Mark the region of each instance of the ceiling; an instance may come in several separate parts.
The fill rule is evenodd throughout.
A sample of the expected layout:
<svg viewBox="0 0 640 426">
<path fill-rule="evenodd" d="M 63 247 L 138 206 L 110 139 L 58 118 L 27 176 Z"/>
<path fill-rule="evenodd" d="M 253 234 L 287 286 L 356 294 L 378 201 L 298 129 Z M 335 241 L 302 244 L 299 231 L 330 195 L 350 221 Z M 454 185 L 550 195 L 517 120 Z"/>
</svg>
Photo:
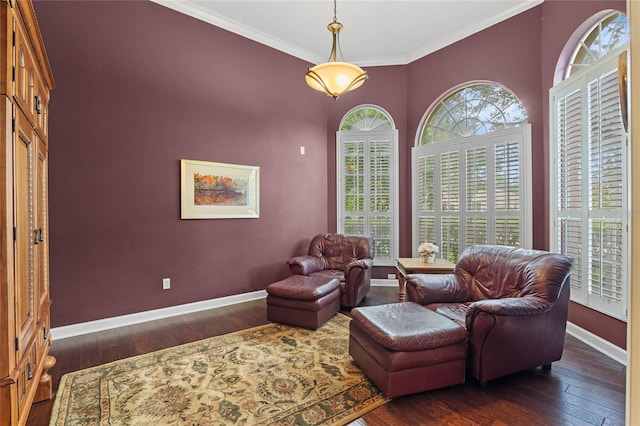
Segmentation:
<svg viewBox="0 0 640 426">
<path fill-rule="evenodd" d="M 345 25 L 340 34 L 340 44 L 344 60 L 362 66 L 400 65 L 409 63 L 490 26 L 542 3 L 543 0 L 340 0 L 337 4 L 337 20 Z M 151 0 L 157 3 L 315 64 L 327 61 L 331 48 L 331 34 L 326 28 L 327 24 L 333 21 L 334 5 L 331 0 L 290 0 L 286 1 L 252 0 Z"/>
</svg>

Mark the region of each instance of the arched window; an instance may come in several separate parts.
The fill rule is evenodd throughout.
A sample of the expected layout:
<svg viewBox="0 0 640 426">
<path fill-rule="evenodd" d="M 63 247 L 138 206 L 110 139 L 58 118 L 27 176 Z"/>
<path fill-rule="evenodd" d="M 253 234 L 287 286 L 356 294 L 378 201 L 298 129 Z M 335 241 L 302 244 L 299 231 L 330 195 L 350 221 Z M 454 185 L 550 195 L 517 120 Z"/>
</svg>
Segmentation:
<svg viewBox="0 0 640 426">
<path fill-rule="evenodd" d="M 391 130 L 396 129 L 390 116 L 384 111 L 377 107 L 372 105 L 361 106 L 351 110 L 343 119 L 340 126 L 340 131 L 368 131 Z"/>
<path fill-rule="evenodd" d="M 573 54 L 567 68 L 565 78 L 570 76 L 581 70 L 586 68 L 601 58 L 620 47 L 628 45 L 629 37 L 627 19 L 626 15 L 620 12 L 614 11 L 596 22 L 588 32 L 587 31 L 574 48 Z"/>
<path fill-rule="evenodd" d="M 550 129 L 550 170 L 551 250 L 560 252 L 573 258 L 571 299 L 575 301 L 618 318 L 626 318 L 629 247 L 628 218 L 629 199 L 626 133 L 623 125 L 618 67 L 621 55 L 625 59 L 629 39 L 626 15 L 615 10 L 594 17 L 595 25 L 584 25 L 588 30 L 576 33 L 564 51 L 573 50 L 568 64 L 558 63 L 556 73 L 566 65 L 565 79 L 551 88 Z"/>
<path fill-rule="evenodd" d="M 423 125 L 419 142 L 421 144 L 440 142 L 493 132 L 502 129 L 518 126 L 526 122 L 526 111 L 516 96 L 509 90 L 497 84 L 485 83 L 477 83 L 460 88 L 445 96 L 431 109 Z"/>
<path fill-rule="evenodd" d="M 354 235 L 365 235 L 374 237 L 375 249 L 374 265 L 393 266 L 398 255 L 398 209 L 397 144 L 398 134 L 391 116 L 383 109 L 374 105 L 361 105 L 349 111 L 342 120 L 337 135 L 337 179 L 338 183 L 337 198 L 337 224 L 338 232 Z"/>
<path fill-rule="evenodd" d="M 525 109 L 515 94 L 503 86 L 493 83 L 472 83 L 449 91 L 427 111 L 417 134 L 416 145 L 412 152 L 414 220 L 413 227 L 414 257 L 419 243 L 434 242 L 441 246 L 441 256 L 455 263 L 464 247 L 475 244 L 495 244 L 530 247 L 532 237 L 530 159 L 530 130 Z"/>
</svg>

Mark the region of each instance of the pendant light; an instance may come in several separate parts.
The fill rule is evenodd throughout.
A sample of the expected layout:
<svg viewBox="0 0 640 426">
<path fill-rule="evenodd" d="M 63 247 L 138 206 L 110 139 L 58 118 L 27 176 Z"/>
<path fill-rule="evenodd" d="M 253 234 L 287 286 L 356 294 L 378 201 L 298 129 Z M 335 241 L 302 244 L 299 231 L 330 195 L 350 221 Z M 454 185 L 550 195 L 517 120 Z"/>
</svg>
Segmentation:
<svg viewBox="0 0 640 426">
<path fill-rule="evenodd" d="M 335 99 L 347 92 L 355 89 L 361 86 L 368 77 L 366 72 L 357 66 L 346 62 L 340 62 L 336 60 L 337 49 L 340 50 L 338 37 L 343 25 L 337 21 L 336 4 L 336 0 L 334 0 L 334 15 L 333 22 L 329 23 L 327 27 L 332 34 L 333 40 L 331 53 L 328 62 L 320 64 L 308 69 L 306 76 L 306 81 L 309 86 L 314 89 L 325 93 Z"/>
</svg>

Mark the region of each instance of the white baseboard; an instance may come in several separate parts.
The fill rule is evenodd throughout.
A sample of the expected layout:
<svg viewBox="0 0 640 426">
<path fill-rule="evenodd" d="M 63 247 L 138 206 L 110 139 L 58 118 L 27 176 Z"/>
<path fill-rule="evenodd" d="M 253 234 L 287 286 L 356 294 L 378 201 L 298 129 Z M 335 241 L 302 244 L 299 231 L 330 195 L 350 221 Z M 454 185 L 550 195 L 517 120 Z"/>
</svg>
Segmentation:
<svg viewBox="0 0 640 426">
<path fill-rule="evenodd" d="M 81 323 L 67 326 L 55 327 L 50 330 L 53 341 L 91 333 L 135 324 L 180 315 L 216 308 L 263 298 L 268 294 L 264 290 L 254 292 L 213 299 L 143 312 Z M 398 281 L 386 279 L 371 279 L 371 286 L 389 286 L 398 287 Z"/>
<path fill-rule="evenodd" d="M 371 279 L 371 286 L 382 287 L 395 287 L 397 288 L 399 284 L 397 279 Z"/>
<path fill-rule="evenodd" d="M 566 332 L 581 341 L 598 351 L 625 366 L 627 365 L 627 351 L 578 326 L 570 322 L 567 322 L 567 327 Z"/>
<path fill-rule="evenodd" d="M 165 308 L 126 315 L 53 328 L 50 331 L 53 340 L 57 340 L 116 328 L 200 311 L 227 306 L 239 303 L 265 298 L 267 294 L 265 290 L 202 301 Z M 567 327 L 567 333 L 616 361 L 626 366 L 627 360 L 627 355 L 626 351 L 588 331 L 568 322 Z M 371 285 L 382 287 L 398 287 L 398 280 L 384 279 L 371 279 Z"/>
<path fill-rule="evenodd" d="M 58 340 L 80 335 L 121 327 L 174 316 L 196 312 L 240 303 L 258 299 L 265 298 L 267 294 L 265 290 L 262 290 L 253 292 L 202 301 L 148 311 L 103 319 L 65 326 L 52 328 L 50 331 L 53 340 Z"/>
</svg>

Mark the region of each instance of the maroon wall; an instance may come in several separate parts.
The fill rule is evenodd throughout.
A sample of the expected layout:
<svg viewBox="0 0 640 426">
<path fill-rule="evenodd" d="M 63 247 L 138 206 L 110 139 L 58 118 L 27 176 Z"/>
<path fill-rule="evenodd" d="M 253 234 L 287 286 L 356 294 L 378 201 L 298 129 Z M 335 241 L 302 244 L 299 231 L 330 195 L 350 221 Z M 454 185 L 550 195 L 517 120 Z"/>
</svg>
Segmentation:
<svg viewBox="0 0 640 426">
<path fill-rule="evenodd" d="M 308 63 L 150 2 L 83 2 L 35 1 L 35 6 L 56 82 L 50 107 L 50 214 L 52 321 L 54 327 L 258 290 L 288 275 L 285 260 L 292 255 L 303 253 L 312 235 L 327 231 L 327 99 L 307 87 L 303 79 Z M 260 166 L 260 219 L 180 220 L 180 158 Z M 171 277 L 172 290 L 162 291 L 162 277 Z M 300 156 L 300 145 L 306 146 L 306 155 Z"/>
<path fill-rule="evenodd" d="M 411 256 L 411 150 L 421 118 L 432 103 L 452 87 L 472 81 L 491 80 L 507 86 L 524 102 L 532 128 L 532 168 L 541 179 L 534 180 L 534 247 L 548 249 L 548 90 L 552 85 L 556 62 L 569 37 L 583 21 L 604 8 L 624 9 L 624 1 L 569 1 L 553 0 L 405 66 L 367 68 L 370 78 L 363 87 L 335 102 L 307 88 L 303 80 L 307 63 L 150 2 L 69 2 L 35 0 L 35 6 L 57 85 L 52 95 L 50 127 L 50 188 L 52 323 L 58 326 L 263 289 L 268 283 L 287 275 L 284 259 L 304 251 L 312 234 L 336 229 L 335 132 L 343 115 L 359 104 L 375 104 L 390 112 L 399 130 L 400 206 L 400 256 Z M 179 159 L 183 158 L 261 166 L 261 215 L 260 219 L 179 220 Z M 569 320 L 624 348 L 625 324 L 572 303 Z M 161 291 L 161 278 L 172 277 L 172 290 Z M 394 269 L 376 268 L 373 277 L 383 278 Z M 306 156 L 299 155 L 300 145 L 306 146 Z"/>
</svg>

